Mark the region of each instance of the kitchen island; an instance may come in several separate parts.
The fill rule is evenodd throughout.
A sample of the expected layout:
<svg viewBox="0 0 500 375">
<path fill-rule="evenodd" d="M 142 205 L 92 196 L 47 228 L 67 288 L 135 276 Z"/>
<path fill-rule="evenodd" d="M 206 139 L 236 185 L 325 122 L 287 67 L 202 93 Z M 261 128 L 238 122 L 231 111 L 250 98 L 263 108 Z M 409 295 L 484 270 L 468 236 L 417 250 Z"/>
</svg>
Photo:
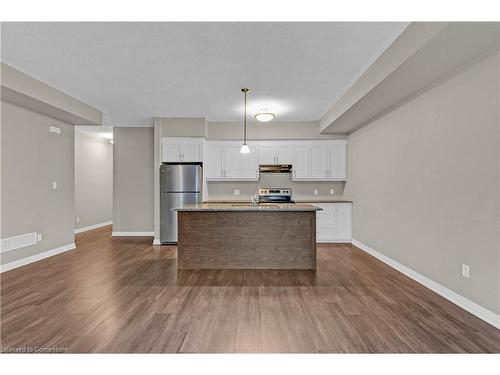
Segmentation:
<svg viewBox="0 0 500 375">
<path fill-rule="evenodd" d="M 205 203 L 196 205 L 189 205 L 176 209 L 178 213 L 178 269 L 316 269 L 316 213 L 320 208 L 307 204 L 262 204 L 255 206 L 248 203 Z"/>
</svg>

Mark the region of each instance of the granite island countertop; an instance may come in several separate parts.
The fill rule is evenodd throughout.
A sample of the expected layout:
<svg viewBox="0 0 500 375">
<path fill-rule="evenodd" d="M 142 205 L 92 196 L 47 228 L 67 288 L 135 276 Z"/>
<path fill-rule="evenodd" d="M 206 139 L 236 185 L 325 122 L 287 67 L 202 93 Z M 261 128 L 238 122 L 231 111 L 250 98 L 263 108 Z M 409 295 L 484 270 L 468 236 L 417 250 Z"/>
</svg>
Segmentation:
<svg viewBox="0 0 500 375">
<path fill-rule="evenodd" d="M 231 211 L 277 211 L 281 212 L 288 211 L 319 211 L 323 209 L 309 204 L 299 203 L 300 204 L 281 203 L 262 203 L 256 206 L 243 201 L 244 202 L 212 203 L 205 202 L 200 204 L 196 204 L 186 205 L 180 208 L 175 208 L 172 210 L 179 211 Z"/>
<path fill-rule="evenodd" d="M 328 198 L 318 198 L 314 199 L 294 199 L 295 204 L 305 204 L 326 203 L 353 203 L 353 201 L 348 199 Z M 202 203 L 211 204 L 236 204 L 238 203 L 245 204 L 243 203 L 250 204 L 252 203 L 248 200 L 209 200 Z"/>
</svg>

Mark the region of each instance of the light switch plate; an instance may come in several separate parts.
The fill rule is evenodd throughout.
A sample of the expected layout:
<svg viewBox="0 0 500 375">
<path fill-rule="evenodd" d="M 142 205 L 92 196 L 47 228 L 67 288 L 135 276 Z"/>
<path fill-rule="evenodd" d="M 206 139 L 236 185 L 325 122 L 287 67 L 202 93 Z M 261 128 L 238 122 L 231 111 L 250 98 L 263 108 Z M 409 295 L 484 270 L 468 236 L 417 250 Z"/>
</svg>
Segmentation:
<svg viewBox="0 0 500 375">
<path fill-rule="evenodd" d="M 77 215 L 76 220 L 78 222 L 80 222 L 80 219 Z"/>
<path fill-rule="evenodd" d="M 49 126 L 49 132 L 60 135 L 61 133 L 61 128 L 54 126 Z"/>
<path fill-rule="evenodd" d="M 330 189 L 330 195 L 334 195 L 335 193 L 334 189 Z"/>
<path fill-rule="evenodd" d="M 462 276 L 466 278 L 469 278 L 470 274 L 469 265 L 465 264 L 462 264 Z"/>
<path fill-rule="evenodd" d="M 239 196 L 240 194 L 240 190 L 238 189 L 234 189 L 233 193 L 234 193 L 235 196 Z"/>
<path fill-rule="evenodd" d="M 52 189 L 55 190 L 57 189 L 57 183 L 58 182 L 54 181 L 52 183 Z"/>
<path fill-rule="evenodd" d="M 318 195 L 318 189 L 314 189 L 314 195 Z"/>
<path fill-rule="evenodd" d="M 41 242 L 42 240 L 42 234 L 41 233 L 37 233 L 37 242 Z"/>
</svg>

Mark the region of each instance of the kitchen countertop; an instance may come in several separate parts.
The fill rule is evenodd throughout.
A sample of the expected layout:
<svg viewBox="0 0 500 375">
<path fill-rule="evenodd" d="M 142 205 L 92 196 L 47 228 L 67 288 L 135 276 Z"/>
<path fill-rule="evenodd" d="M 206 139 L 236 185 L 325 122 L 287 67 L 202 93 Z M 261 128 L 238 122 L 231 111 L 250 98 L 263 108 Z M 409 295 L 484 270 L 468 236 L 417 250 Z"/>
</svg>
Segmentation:
<svg viewBox="0 0 500 375">
<path fill-rule="evenodd" d="M 318 203 L 353 203 L 353 201 L 352 200 L 340 199 L 318 199 L 302 200 L 298 199 L 300 200 L 294 200 L 294 202 L 299 203 L 313 203 L 311 204 Z"/>
<path fill-rule="evenodd" d="M 181 208 L 175 208 L 176 211 L 267 211 L 277 211 L 281 212 L 286 211 L 319 211 L 323 209 L 312 205 L 302 203 L 296 204 L 285 204 L 265 203 L 254 206 L 250 203 L 240 201 L 238 202 L 206 202 L 199 204 L 186 205 Z"/>
<path fill-rule="evenodd" d="M 311 199 L 307 200 L 301 199 L 295 200 L 293 201 L 297 204 L 303 204 L 326 203 L 353 203 L 353 201 L 344 199 L 337 199 L 334 198 L 330 199 Z M 243 204 L 251 204 L 251 202 L 250 201 L 240 200 L 208 200 L 210 201 L 205 201 L 202 203 L 211 204 L 234 204 L 238 203 Z"/>
</svg>

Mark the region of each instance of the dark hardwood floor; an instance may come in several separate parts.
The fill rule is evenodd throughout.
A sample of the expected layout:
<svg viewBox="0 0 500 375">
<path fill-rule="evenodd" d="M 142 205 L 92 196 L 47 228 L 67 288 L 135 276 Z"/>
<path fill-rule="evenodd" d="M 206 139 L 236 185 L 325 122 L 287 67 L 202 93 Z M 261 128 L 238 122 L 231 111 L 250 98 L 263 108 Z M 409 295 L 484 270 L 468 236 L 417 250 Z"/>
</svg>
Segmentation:
<svg viewBox="0 0 500 375">
<path fill-rule="evenodd" d="M 351 245 L 318 245 L 317 270 L 232 270 L 176 271 L 176 247 L 151 246 L 151 238 L 110 238 L 111 227 L 107 227 L 77 235 L 77 249 L 1 274 L 1 347 L 6 348 L 31 346 L 63 348 L 66 352 L 258 352 L 392 352 L 500 352 L 500 331 L 489 325 Z"/>
</svg>

